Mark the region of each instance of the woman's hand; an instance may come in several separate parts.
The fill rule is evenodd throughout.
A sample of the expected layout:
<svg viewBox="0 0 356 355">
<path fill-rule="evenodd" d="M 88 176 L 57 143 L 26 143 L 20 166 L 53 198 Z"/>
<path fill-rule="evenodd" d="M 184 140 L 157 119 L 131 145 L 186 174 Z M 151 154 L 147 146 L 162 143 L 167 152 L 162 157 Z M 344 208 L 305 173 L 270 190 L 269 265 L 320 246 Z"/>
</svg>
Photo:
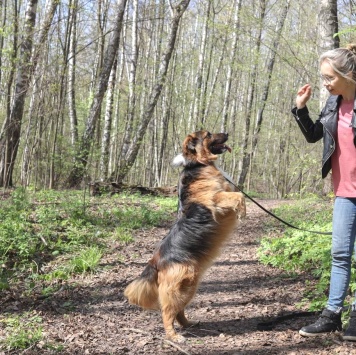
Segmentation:
<svg viewBox="0 0 356 355">
<path fill-rule="evenodd" d="M 301 109 L 305 107 L 308 100 L 310 99 L 312 91 L 311 86 L 308 84 L 306 84 L 298 90 L 296 99 L 296 103 L 297 109 Z"/>
</svg>

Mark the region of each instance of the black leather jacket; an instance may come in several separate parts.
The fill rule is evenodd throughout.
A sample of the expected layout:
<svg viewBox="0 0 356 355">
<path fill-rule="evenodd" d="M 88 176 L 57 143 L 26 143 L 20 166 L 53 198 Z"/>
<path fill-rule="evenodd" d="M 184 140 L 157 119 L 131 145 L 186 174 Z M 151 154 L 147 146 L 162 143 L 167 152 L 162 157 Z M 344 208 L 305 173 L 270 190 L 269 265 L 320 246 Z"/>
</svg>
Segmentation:
<svg viewBox="0 0 356 355">
<path fill-rule="evenodd" d="M 337 129 L 338 116 L 339 106 L 341 102 L 341 96 L 331 95 L 328 99 L 318 118 L 314 123 L 311 119 L 307 107 L 298 110 L 296 107 L 291 110 L 302 132 L 309 143 L 314 143 L 323 138 L 324 150 L 323 148 L 322 167 L 322 178 L 325 178 L 331 169 L 331 157 L 335 150 L 335 144 Z M 352 119 L 350 126 L 353 126 L 354 138 L 354 143 L 356 147 L 356 140 L 355 136 L 356 128 L 356 99 L 355 97 Z"/>
</svg>

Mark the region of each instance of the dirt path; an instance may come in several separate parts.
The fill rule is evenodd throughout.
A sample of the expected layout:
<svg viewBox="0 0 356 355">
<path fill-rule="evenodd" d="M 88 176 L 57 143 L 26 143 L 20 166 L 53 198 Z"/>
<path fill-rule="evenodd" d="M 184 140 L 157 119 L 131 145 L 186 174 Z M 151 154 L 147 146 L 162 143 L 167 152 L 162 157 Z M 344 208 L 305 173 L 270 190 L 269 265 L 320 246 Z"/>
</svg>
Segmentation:
<svg viewBox="0 0 356 355">
<path fill-rule="evenodd" d="M 251 355 L 256 354 L 356 354 L 356 344 L 343 342 L 338 334 L 311 339 L 300 337 L 297 329 L 311 321 L 313 317 L 292 319 L 279 324 L 273 331 L 257 331 L 257 324 L 281 313 L 296 311 L 295 304 L 301 300 L 304 287 L 303 278 L 289 278 L 280 271 L 260 264 L 257 259 L 258 242 L 263 232 L 262 228 L 263 220 L 271 217 L 249 202 L 247 218 L 243 221 L 217 261 L 208 271 L 192 303 L 187 310 L 187 317 L 200 321 L 200 325 L 183 332 L 188 339 L 186 343 L 175 346 L 163 340 L 164 333 L 160 313 L 145 312 L 127 303 L 122 296 L 122 292 L 127 283 L 141 272 L 145 262 L 150 258 L 154 244 L 166 234 L 168 228 L 157 228 L 149 233 L 142 231 L 134 243 L 124 248 L 118 245 L 113 247 L 115 251 L 108 256 L 103 267 L 103 271 L 90 277 L 76 279 L 64 285 L 56 295 L 46 299 L 36 299 L 15 295 L 2 304 L 2 308 L 5 312 L 28 311 L 35 312 L 42 318 L 46 341 L 52 344 L 54 351 L 43 344 L 38 344 L 22 353 L 29 354 L 162 354 L 218 355 L 227 354 Z M 279 201 L 260 201 L 265 207 L 270 208 Z M 0 354 L 20 354 L 21 352 L 4 352 L 0 350 Z M 64 343 L 63 349 L 57 347 Z"/>
</svg>

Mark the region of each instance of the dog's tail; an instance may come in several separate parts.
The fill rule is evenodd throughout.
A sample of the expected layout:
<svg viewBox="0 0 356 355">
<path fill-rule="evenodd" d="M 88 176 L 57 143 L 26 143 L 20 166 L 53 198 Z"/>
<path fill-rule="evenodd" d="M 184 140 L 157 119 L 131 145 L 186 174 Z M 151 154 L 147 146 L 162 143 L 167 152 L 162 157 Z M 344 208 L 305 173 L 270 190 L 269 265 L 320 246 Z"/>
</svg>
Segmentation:
<svg viewBox="0 0 356 355">
<path fill-rule="evenodd" d="M 158 272 L 156 268 L 150 264 L 148 264 L 140 276 L 129 284 L 125 289 L 124 294 L 128 298 L 129 303 L 134 304 L 146 309 L 159 309 L 158 292 Z"/>
</svg>

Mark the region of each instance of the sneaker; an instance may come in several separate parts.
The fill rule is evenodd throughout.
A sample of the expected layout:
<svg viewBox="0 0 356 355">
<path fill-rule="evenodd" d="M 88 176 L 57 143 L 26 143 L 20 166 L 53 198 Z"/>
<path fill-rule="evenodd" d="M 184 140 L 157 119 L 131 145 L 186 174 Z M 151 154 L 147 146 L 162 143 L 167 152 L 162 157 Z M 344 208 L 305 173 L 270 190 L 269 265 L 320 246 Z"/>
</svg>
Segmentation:
<svg viewBox="0 0 356 355">
<path fill-rule="evenodd" d="M 317 336 L 322 333 L 327 333 L 337 331 L 342 331 L 341 313 L 336 313 L 331 311 L 327 309 L 324 309 L 321 315 L 316 322 L 310 325 L 303 327 L 299 332 L 300 335 L 308 337 L 312 337 Z M 355 337 L 356 335 L 356 321 L 355 323 Z"/>
<path fill-rule="evenodd" d="M 344 341 L 345 340 L 352 341 L 356 341 L 356 311 L 352 311 L 350 314 L 350 318 L 348 327 L 343 336 Z"/>
</svg>

